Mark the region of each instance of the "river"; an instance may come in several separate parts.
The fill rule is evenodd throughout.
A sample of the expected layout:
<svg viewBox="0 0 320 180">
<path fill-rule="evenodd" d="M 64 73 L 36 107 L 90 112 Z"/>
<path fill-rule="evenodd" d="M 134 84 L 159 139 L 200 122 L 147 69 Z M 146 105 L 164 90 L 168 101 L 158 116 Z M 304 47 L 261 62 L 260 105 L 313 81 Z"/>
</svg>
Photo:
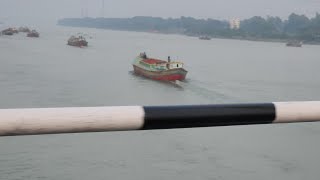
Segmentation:
<svg viewBox="0 0 320 180">
<path fill-rule="evenodd" d="M 85 106 L 205 104 L 270 102 L 281 101 L 320 100 L 320 46 L 305 45 L 301 48 L 289 48 L 282 43 L 242 41 L 238 40 L 216 39 L 203 41 L 193 37 L 135 32 L 116 31 L 52 26 L 54 27 L 39 27 L 40 39 L 27 38 L 24 33 L 13 36 L 0 36 L 0 108 L 62 107 Z M 320 123 L 306 123 L 305 124 L 267 125 L 144 131 L 96 133 L 9 137 L 0 137 L 0 179 L 12 180 L 17 179 L 95 179 L 171 179 L 180 180 L 208 179 L 212 180 L 235 179 L 285 179 L 289 180 L 318 179 L 320 162 L 319 150 Z M 170 55 L 173 60 L 183 61 L 188 72 L 186 81 L 176 85 L 153 81 L 133 74 L 131 62 L 141 51 L 152 57 L 164 59 Z M 88 48 L 77 48 L 66 45 L 67 39 L 78 32 L 87 34 Z"/>
</svg>

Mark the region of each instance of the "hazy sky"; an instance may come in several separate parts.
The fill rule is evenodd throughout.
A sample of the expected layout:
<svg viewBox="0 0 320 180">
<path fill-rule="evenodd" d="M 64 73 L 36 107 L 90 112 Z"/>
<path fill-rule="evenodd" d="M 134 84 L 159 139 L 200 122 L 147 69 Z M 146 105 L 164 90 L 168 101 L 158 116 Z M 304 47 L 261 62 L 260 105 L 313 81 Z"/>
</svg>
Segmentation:
<svg viewBox="0 0 320 180">
<path fill-rule="evenodd" d="M 229 19 L 233 17 L 246 18 L 256 15 L 264 16 L 271 15 L 279 16 L 285 18 L 292 12 L 305 14 L 309 16 L 314 16 L 316 12 L 320 12 L 320 0 L 104 0 L 105 7 L 104 14 L 105 17 L 121 17 L 144 16 L 174 17 L 189 16 L 200 18 Z M 16 19 L 23 20 L 48 21 L 55 21 L 60 18 L 67 17 L 81 17 L 82 9 L 87 9 L 89 17 L 98 17 L 102 16 L 102 4 L 103 0 L 0 0 L 0 21 Z"/>
</svg>

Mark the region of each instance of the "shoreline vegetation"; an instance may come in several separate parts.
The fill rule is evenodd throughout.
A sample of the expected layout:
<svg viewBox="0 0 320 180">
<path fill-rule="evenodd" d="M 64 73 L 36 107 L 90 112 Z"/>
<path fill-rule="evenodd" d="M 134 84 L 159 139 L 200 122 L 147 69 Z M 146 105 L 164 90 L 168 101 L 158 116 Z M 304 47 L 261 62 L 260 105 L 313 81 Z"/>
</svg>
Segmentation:
<svg viewBox="0 0 320 180">
<path fill-rule="evenodd" d="M 158 33 L 169 34 L 179 34 L 196 37 L 205 36 L 214 38 L 231 39 L 257 41 L 277 42 L 300 41 L 306 44 L 316 44 L 320 45 L 320 14 L 318 13 L 313 17 L 309 18 L 304 15 L 300 15 L 293 13 L 289 15 L 288 20 L 283 20 L 279 17 L 269 16 L 265 18 L 257 16 L 247 19 L 241 20 L 240 27 L 239 29 L 230 29 L 229 21 L 210 19 L 196 19 L 191 17 L 169 18 L 166 19 L 158 17 L 139 16 L 130 18 L 92 18 L 88 17 L 84 18 L 66 18 L 58 20 L 58 25 L 64 26 L 79 27 L 94 28 L 116 30 L 132 31 Z"/>
</svg>

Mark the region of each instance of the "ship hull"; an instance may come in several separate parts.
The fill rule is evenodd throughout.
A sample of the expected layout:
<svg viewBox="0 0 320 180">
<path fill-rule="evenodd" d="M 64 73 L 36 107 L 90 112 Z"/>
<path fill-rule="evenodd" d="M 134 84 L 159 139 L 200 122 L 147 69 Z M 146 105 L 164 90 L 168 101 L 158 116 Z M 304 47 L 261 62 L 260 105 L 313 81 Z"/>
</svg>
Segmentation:
<svg viewBox="0 0 320 180">
<path fill-rule="evenodd" d="M 80 47 L 84 46 L 88 46 L 88 42 L 84 41 L 77 41 L 75 42 L 68 42 L 68 45 L 73 46 Z"/>
<path fill-rule="evenodd" d="M 290 47 L 302 47 L 302 45 L 300 44 L 296 45 L 288 44 L 285 46 Z"/>
<path fill-rule="evenodd" d="M 5 32 L 1 34 L 12 36 L 11 35 L 15 34 L 11 32 Z"/>
<path fill-rule="evenodd" d="M 155 80 L 166 81 L 174 81 L 178 80 L 181 81 L 185 79 L 186 77 L 187 71 L 182 68 L 173 69 L 161 71 L 149 71 L 145 69 L 139 67 L 135 65 L 133 65 L 134 71 L 136 74 L 141 75 L 148 78 Z"/>
<path fill-rule="evenodd" d="M 290 42 L 286 43 L 286 46 L 289 47 L 302 47 L 302 42 Z"/>
<path fill-rule="evenodd" d="M 37 37 L 35 38 L 39 37 L 39 34 L 27 34 L 27 37 Z"/>
</svg>

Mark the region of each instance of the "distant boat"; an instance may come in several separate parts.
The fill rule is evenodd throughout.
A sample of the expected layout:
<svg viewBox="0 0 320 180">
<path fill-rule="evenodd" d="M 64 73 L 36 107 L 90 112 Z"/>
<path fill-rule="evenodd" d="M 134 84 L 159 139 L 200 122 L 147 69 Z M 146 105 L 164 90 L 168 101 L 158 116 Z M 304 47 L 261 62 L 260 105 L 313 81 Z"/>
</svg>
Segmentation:
<svg viewBox="0 0 320 180">
<path fill-rule="evenodd" d="M 27 37 L 39 37 L 39 33 L 35 30 L 30 31 L 27 35 Z"/>
<path fill-rule="evenodd" d="M 6 35 L 13 35 L 14 33 L 12 31 L 4 30 L 1 32 L 1 34 Z"/>
<path fill-rule="evenodd" d="M 86 46 L 88 46 L 88 42 L 86 40 L 83 36 L 77 36 L 79 37 L 73 36 L 72 36 L 68 39 L 68 43 L 67 44 L 71 46 L 81 47 Z"/>
<path fill-rule="evenodd" d="M 18 33 L 18 31 L 14 28 L 10 28 L 3 30 L 1 33 L 4 35 L 12 35 L 16 33 Z"/>
<path fill-rule="evenodd" d="M 302 42 L 300 41 L 291 41 L 287 43 L 286 42 L 286 46 L 291 47 L 302 47 Z"/>
<path fill-rule="evenodd" d="M 211 40 L 211 37 L 207 36 L 200 36 L 199 39 L 202 40 Z"/>
<path fill-rule="evenodd" d="M 186 78 L 187 71 L 183 68 L 183 64 L 182 62 L 178 62 L 172 61 L 171 63 L 170 57 L 168 57 L 168 61 L 161 60 L 147 57 L 145 53 L 141 53 L 138 57 L 136 57 L 133 63 L 134 72 L 139 75 L 141 75 L 154 80 L 170 81 L 183 80 Z"/>
</svg>

